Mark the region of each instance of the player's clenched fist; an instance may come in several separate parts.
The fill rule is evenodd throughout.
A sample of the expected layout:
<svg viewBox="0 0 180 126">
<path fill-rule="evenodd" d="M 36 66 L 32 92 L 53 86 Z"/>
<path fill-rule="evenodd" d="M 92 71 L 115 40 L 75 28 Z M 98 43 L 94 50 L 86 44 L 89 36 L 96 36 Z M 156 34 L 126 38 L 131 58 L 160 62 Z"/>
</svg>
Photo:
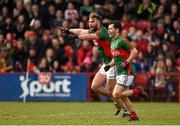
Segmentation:
<svg viewBox="0 0 180 126">
<path fill-rule="evenodd" d="M 106 72 L 110 69 L 110 65 L 106 65 L 104 68 L 104 69 Z"/>
<path fill-rule="evenodd" d="M 56 30 L 60 30 L 64 33 L 70 34 L 69 28 L 57 27 Z"/>
</svg>

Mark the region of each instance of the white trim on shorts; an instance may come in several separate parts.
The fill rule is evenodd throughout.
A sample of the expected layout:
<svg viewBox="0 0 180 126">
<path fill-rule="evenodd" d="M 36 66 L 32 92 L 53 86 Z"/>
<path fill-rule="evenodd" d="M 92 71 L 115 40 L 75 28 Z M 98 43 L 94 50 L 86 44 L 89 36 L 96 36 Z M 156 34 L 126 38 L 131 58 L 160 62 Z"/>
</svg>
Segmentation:
<svg viewBox="0 0 180 126">
<path fill-rule="evenodd" d="M 117 75 L 116 80 L 118 85 L 125 86 L 125 87 L 129 87 L 132 83 L 134 79 L 134 76 L 132 75 Z"/>
<path fill-rule="evenodd" d="M 107 76 L 107 79 L 115 79 L 116 73 L 116 67 L 115 66 L 110 68 L 107 72 L 104 70 L 104 67 L 107 65 L 103 64 L 99 70 L 100 73 Z"/>
</svg>

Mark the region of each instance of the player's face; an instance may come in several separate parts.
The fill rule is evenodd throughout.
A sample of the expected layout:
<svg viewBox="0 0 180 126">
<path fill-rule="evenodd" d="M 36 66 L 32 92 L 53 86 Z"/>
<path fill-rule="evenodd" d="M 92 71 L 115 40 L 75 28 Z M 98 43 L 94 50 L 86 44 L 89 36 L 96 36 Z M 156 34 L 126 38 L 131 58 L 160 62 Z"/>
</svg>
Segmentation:
<svg viewBox="0 0 180 126">
<path fill-rule="evenodd" d="M 98 28 L 98 20 L 94 18 L 90 18 L 89 21 L 89 25 L 90 31 L 96 31 Z"/>
<path fill-rule="evenodd" d="M 114 24 L 110 24 L 108 27 L 108 31 L 111 38 L 114 38 L 116 34 L 116 29 L 114 28 Z"/>
</svg>

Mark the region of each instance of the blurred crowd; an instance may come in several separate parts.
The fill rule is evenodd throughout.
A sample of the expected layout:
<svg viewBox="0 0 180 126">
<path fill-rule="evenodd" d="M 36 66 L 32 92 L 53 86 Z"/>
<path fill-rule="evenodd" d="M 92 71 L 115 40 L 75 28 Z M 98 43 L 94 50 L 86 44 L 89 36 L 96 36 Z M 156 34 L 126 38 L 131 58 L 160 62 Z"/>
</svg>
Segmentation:
<svg viewBox="0 0 180 126">
<path fill-rule="evenodd" d="M 30 72 L 44 72 L 48 71 L 55 72 L 66 72 L 70 73 L 83 72 L 96 72 L 97 68 L 102 64 L 102 59 L 99 55 L 96 47 L 90 41 L 72 40 L 68 40 L 65 34 L 58 30 L 54 29 L 59 26 L 71 28 L 88 28 L 88 14 L 95 11 L 101 15 L 103 19 L 102 23 L 106 26 L 113 20 L 118 20 L 122 26 L 120 36 L 127 41 L 134 47 L 135 47 L 140 51 L 137 57 L 133 62 L 133 68 L 136 72 L 151 73 L 156 73 L 175 72 L 180 71 L 180 15 L 179 10 L 180 0 L 13 0 L 1 0 L 0 5 L 0 72 L 22 72 L 26 71 L 27 65 Z M 160 77 L 155 79 L 155 84 L 158 88 L 165 85 L 164 78 Z"/>
</svg>

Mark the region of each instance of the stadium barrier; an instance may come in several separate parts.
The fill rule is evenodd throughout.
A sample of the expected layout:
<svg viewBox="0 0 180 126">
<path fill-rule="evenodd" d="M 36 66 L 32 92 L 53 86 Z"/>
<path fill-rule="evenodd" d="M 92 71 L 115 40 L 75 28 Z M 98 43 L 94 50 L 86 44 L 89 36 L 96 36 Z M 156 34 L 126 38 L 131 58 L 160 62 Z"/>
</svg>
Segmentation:
<svg viewBox="0 0 180 126">
<path fill-rule="evenodd" d="M 0 76 L 0 101 L 100 101 L 104 101 L 99 95 L 91 90 L 91 84 L 95 73 L 89 73 L 69 74 L 60 73 L 56 74 L 46 73 L 36 74 L 30 73 L 28 76 L 24 73 L 1 73 Z M 153 81 L 156 76 L 166 76 L 175 77 L 176 80 L 174 84 L 175 86 L 175 91 L 173 95 L 172 96 L 172 101 L 176 101 L 180 102 L 180 74 L 178 73 L 166 73 L 160 74 L 140 73 L 136 73 L 134 81 L 135 85 L 139 85 L 143 86 L 150 95 L 150 101 L 164 101 L 167 96 L 167 87 L 156 89 L 154 85 L 155 82 Z"/>
<path fill-rule="evenodd" d="M 28 76 L 24 73 L 17 73 L 13 74 L 9 73 L 4 73 L 0 74 L 0 101 L 87 101 L 87 75 L 85 74 L 60 74 L 42 73 L 37 75 L 37 74 L 30 73 Z"/>
</svg>

